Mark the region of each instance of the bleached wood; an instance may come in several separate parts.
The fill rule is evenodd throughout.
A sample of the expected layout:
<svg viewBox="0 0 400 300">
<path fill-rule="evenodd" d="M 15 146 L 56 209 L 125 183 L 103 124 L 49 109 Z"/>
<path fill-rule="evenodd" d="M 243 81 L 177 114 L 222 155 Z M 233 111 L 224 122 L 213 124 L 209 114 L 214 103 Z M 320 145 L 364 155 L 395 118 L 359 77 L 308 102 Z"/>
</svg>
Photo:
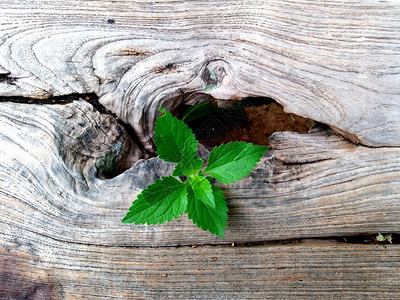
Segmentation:
<svg viewBox="0 0 400 300">
<path fill-rule="evenodd" d="M 108 297 L 151 298 L 295 298 L 395 298 L 399 296 L 399 246 L 350 245 L 329 241 L 312 241 L 291 245 L 272 244 L 241 248 L 204 246 L 196 248 L 174 246 L 255 242 L 297 238 L 322 237 L 383 232 L 400 232 L 400 100 L 400 5 L 394 1 L 347 1 L 339 3 L 326 1 L 157 1 L 1 0 L 0 9 L 0 298 L 75 299 Z M 353 141 L 372 147 L 357 146 L 325 130 L 302 135 L 294 133 L 276 133 L 271 139 L 272 148 L 247 180 L 222 187 L 228 198 L 230 214 L 225 236 L 222 240 L 202 231 L 184 217 L 160 226 L 136 226 L 119 223 L 131 202 L 142 189 L 159 177 L 171 173 L 174 166 L 156 159 L 139 160 L 146 157 L 143 146 L 151 150 L 154 119 L 159 105 L 171 109 L 184 101 L 193 102 L 200 94 L 210 95 L 218 100 L 237 100 L 250 96 L 266 96 L 275 98 L 286 110 L 325 124 Z M 6 103 L 10 96 L 42 98 L 95 92 L 103 104 L 134 130 L 130 135 L 113 116 L 100 114 L 84 99 L 67 104 L 42 105 Z M 113 179 L 101 180 L 96 175 L 95 163 L 111 153 L 117 154 L 116 168 L 123 170 L 139 159 L 132 167 Z"/>
<path fill-rule="evenodd" d="M 141 248 L 109 247 L 67 243 L 40 236 L 33 240 L 31 246 L 21 247 L 19 235 L 7 235 L 8 240 L 1 232 L 0 259 L 1 264 L 0 273 L 0 297 L 17 299 L 154 299 L 286 299 L 395 299 L 399 298 L 400 263 L 398 256 L 400 245 L 354 245 L 330 241 L 303 241 L 291 244 L 269 244 L 261 246 L 239 247 L 221 247 Z"/>
<path fill-rule="evenodd" d="M 222 185 L 230 208 L 228 226 L 223 240 L 201 230 L 184 216 L 170 223 L 150 226 L 124 224 L 120 222 L 138 193 L 158 177 L 172 174 L 174 165 L 155 158 L 138 162 L 131 168 L 113 179 L 101 180 L 96 177 L 96 161 L 119 148 L 126 149 L 119 154 L 121 161 L 140 154 L 132 144 L 131 148 L 121 145 L 129 145 L 129 140 L 122 127 L 113 129 L 117 123 L 113 117 L 99 113 L 85 100 L 63 105 L 37 105 L 10 103 L 0 103 L 0 155 L 1 159 L 0 170 L 0 232 L 7 232 L 15 228 L 29 228 L 32 235 L 42 234 L 67 242 L 76 242 L 93 245 L 148 246 L 229 243 L 312 237 L 321 237 L 383 232 L 399 232 L 400 224 L 400 148 L 371 148 L 353 145 L 337 136 L 324 131 L 301 134 L 287 132 L 277 133 L 271 138 L 272 151 L 267 153 L 250 176 L 236 184 Z"/>
<path fill-rule="evenodd" d="M 400 146 L 400 70 L 400 4 L 395 1 L 346 1 L 339 4 L 328 1 L 169 1 L 140 1 L 118 0 L 113 1 L 41 0 L 2 0 L 0 4 L 0 73 L 4 78 L 0 84 L 0 95 L 10 95 L 36 97 L 94 92 L 102 97 L 100 101 L 133 127 L 146 147 L 151 148 L 153 125 L 157 106 L 175 107 L 184 93 L 207 93 L 218 99 L 238 99 L 249 96 L 271 96 L 284 106 L 285 110 L 326 124 L 356 142 L 371 146 Z M 114 20 L 113 24 L 107 23 L 108 18 Z"/>
</svg>

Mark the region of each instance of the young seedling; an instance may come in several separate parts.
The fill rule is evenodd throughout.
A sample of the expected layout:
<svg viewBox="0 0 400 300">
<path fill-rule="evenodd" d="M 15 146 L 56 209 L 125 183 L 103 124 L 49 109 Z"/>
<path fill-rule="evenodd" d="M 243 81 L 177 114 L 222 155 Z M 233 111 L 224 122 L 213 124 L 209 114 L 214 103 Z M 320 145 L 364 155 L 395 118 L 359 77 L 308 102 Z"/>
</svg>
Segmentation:
<svg viewBox="0 0 400 300">
<path fill-rule="evenodd" d="M 391 234 L 382 235 L 380 232 L 376 237 L 376 240 L 380 242 L 384 242 L 386 241 L 392 244 L 392 240 L 394 239 Z"/>
<path fill-rule="evenodd" d="M 166 161 L 177 163 L 172 175 L 157 180 L 139 194 L 126 215 L 122 220 L 123 223 L 148 224 L 160 224 L 178 217 L 184 213 L 199 227 L 214 234 L 223 237 L 228 217 L 227 213 L 228 209 L 224 195 L 221 189 L 211 184 L 214 178 L 222 183 L 231 183 L 241 180 L 251 172 L 268 148 L 267 146 L 261 146 L 243 142 L 232 142 L 215 147 L 210 153 L 207 165 L 203 171 L 203 160 L 197 156 L 198 142 L 191 129 L 183 122 L 176 118 L 169 112 L 160 107 L 161 114 L 157 119 L 155 127 L 155 143 L 159 157 Z"/>
</svg>

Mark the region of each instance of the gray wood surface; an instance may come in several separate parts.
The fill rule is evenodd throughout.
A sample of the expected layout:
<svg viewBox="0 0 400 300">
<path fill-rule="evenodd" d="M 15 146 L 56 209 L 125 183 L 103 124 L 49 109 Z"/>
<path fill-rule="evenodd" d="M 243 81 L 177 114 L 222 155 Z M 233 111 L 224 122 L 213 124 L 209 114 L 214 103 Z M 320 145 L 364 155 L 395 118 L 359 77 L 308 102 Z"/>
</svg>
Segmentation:
<svg viewBox="0 0 400 300">
<path fill-rule="evenodd" d="M 2 145 L 0 152 L 0 203 L 5 206 L 0 211 L 1 219 L 0 230 L 4 232 L 18 228 L 30 228 L 31 235 L 42 234 L 67 242 L 77 242 L 94 245 L 129 246 L 166 246 L 260 241 L 310 237 L 323 237 L 382 232 L 398 232 L 400 227 L 400 149 L 394 147 L 372 148 L 354 145 L 329 132 L 319 131 L 303 134 L 286 132 L 276 133 L 271 139 L 272 151 L 268 152 L 249 177 L 235 184 L 222 185 L 230 209 L 228 224 L 223 241 L 196 227 L 185 215 L 170 223 L 159 225 L 133 225 L 120 222 L 138 193 L 158 177 L 172 174 L 174 165 L 165 163 L 157 158 L 137 162 L 134 166 L 113 179 L 101 180 L 96 177 L 96 161 L 119 148 L 128 150 L 117 152 L 122 162 L 134 152 L 128 148 L 130 141 L 122 128 L 114 129 L 118 123 L 113 117 L 96 112 L 91 105 L 83 100 L 64 105 L 36 105 L 12 103 L 0 103 L 0 138 Z"/>
<path fill-rule="evenodd" d="M 303 241 L 291 244 L 268 244 L 260 246 L 238 247 L 206 247 L 154 248 L 110 247 L 66 243 L 38 236 L 39 240 L 31 240 L 31 246 L 20 236 L 15 236 L 6 243 L 2 234 L 2 249 L 0 253 L 1 269 L 0 296 L 28 299 L 166 299 L 301 299 L 309 298 L 328 299 L 398 299 L 400 274 L 399 245 L 354 245 L 332 241 Z"/>
<path fill-rule="evenodd" d="M 206 93 L 218 99 L 239 99 L 249 96 L 271 96 L 284 106 L 285 110 L 326 124 L 353 140 L 371 146 L 400 146 L 399 88 L 400 84 L 400 4 L 396 1 L 346 1 L 338 5 L 329 1 L 160 1 L 150 2 L 119 0 L 110 1 L 42 0 L 2 0 L 0 4 L 0 73 L 4 78 L 0 83 L 0 94 L 13 96 L 47 97 L 76 93 L 95 93 L 101 97 L 100 101 L 133 127 L 143 143 L 150 148 L 156 107 L 161 105 L 172 108 L 194 93 Z"/>
<path fill-rule="evenodd" d="M 398 245 L 364 245 L 340 243 L 333 240 L 308 240 L 287 244 L 272 241 L 311 238 L 320 238 L 387 232 L 400 233 L 400 5 L 394 1 L 346 1 L 339 4 L 328 1 L 155 1 L 1 0 L 0 5 L 0 298 L 13 299 L 185 298 L 260 299 L 275 298 L 400 299 L 400 250 Z M 152 151 L 154 121 L 159 105 L 171 109 L 182 103 L 193 104 L 202 96 L 215 98 L 219 103 L 251 96 L 271 96 L 287 111 L 326 124 L 306 134 L 279 132 L 271 136 L 271 148 L 248 178 L 236 184 L 222 185 L 230 210 L 225 236 L 222 240 L 196 227 L 184 216 L 170 223 L 157 226 L 124 225 L 120 221 L 138 193 L 157 178 L 171 173 L 174 166 L 150 157 L 145 149 Z M 100 179 L 97 167 L 101 161 L 122 173 L 113 179 Z M 97 95 L 101 104 L 113 114 L 106 114 L 86 98 L 88 93 Z M 231 247 L 232 243 L 259 242 L 259 246 Z M 38 105 L 30 98 L 47 99 L 46 105 Z"/>
</svg>

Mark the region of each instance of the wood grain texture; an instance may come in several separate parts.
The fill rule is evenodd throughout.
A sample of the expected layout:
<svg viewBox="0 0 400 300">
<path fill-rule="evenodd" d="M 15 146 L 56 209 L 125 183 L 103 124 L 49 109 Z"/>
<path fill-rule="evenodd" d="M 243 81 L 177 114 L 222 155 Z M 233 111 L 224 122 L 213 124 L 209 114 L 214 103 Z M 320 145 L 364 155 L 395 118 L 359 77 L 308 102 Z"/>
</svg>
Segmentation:
<svg viewBox="0 0 400 300">
<path fill-rule="evenodd" d="M 0 298 L 57 299 L 169 299 L 302 299 L 306 298 L 323 299 L 398 299 L 400 295 L 400 272 L 399 245 L 353 245 L 331 241 L 304 241 L 292 244 L 269 244 L 261 246 L 241 247 L 225 247 L 137 248 L 93 246 L 60 242 L 50 238 L 33 240 L 31 245 L 26 245 L 26 240 L 21 243 L 20 236 L 1 233 L 0 256 L 1 271 Z"/>
<path fill-rule="evenodd" d="M 394 1 L 348 1 L 341 3 L 322 1 L 159 1 L 1 0 L 0 5 L 0 298 L 57 299 L 139 298 L 198 298 L 209 299 L 300 298 L 400 299 L 399 245 L 350 245 L 329 240 L 319 241 L 306 240 L 296 244 L 269 243 L 250 247 L 228 247 L 233 242 L 241 243 L 386 232 L 400 233 L 400 4 Z M 184 216 L 170 223 L 156 226 L 121 224 L 121 219 L 138 193 L 157 178 L 172 173 L 173 165 L 147 155 L 153 148 L 153 128 L 158 106 L 172 109 L 182 103 L 192 104 L 202 97 L 212 97 L 218 102 L 265 95 L 276 99 L 287 111 L 328 125 L 331 129 L 317 129 L 307 134 L 280 132 L 271 137 L 271 148 L 248 178 L 238 183 L 222 186 L 230 208 L 228 226 L 222 240 L 199 229 Z M 55 100 L 66 95 L 96 93 L 100 102 L 116 115 L 102 114 L 84 99 L 52 105 L 37 105 L 6 102 L 21 97 Z M 100 179 L 100 171 L 109 168 L 122 173 L 111 179 Z M 356 143 L 351 143 L 330 131 L 336 131 Z"/>
<path fill-rule="evenodd" d="M 162 105 L 171 109 L 183 101 L 190 101 L 190 95 L 204 93 L 219 99 L 239 99 L 249 96 L 269 96 L 277 100 L 287 111 L 324 123 L 356 142 L 371 146 L 400 146 L 400 140 L 400 4 L 395 1 L 346 1 L 339 5 L 329 1 L 159 1 L 154 2 L 121 0 L 110 1 L 42 0 L 1 0 L 0 8 L 0 95 L 9 96 L 49 97 L 74 93 L 95 93 L 101 97 L 100 101 L 133 127 L 143 144 L 152 149 L 152 136 L 156 107 Z M 115 20 L 111 25 L 107 19 Z"/>
<path fill-rule="evenodd" d="M 222 185 L 230 209 L 228 224 L 223 241 L 194 226 L 185 216 L 166 224 L 152 226 L 124 224 L 120 222 L 138 193 L 157 178 L 171 174 L 174 166 L 159 159 L 140 160 L 130 168 L 113 179 L 101 180 L 96 176 L 96 161 L 112 153 L 117 153 L 123 162 L 141 154 L 134 146 L 128 147 L 128 139 L 123 127 L 113 128 L 119 124 L 112 116 L 100 114 L 86 101 L 75 101 L 65 105 L 37 105 L 10 103 L 0 103 L 0 158 L 0 232 L 30 228 L 27 237 L 41 235 L 52 237 L 64 242 L 97 245 L 128 246 L 165 246 L 259 241 L 311 237 L 321 237 L 383 232 L 399 232 L 400 224 L 400 148 L 371 148 L 354 145 L 329 132 L 319 131 L 303 134 L 286 132 L 276 133 L 271 139 L 272 151 L 268 152 L 249 177 L 235 184 Z"/>
</svg>

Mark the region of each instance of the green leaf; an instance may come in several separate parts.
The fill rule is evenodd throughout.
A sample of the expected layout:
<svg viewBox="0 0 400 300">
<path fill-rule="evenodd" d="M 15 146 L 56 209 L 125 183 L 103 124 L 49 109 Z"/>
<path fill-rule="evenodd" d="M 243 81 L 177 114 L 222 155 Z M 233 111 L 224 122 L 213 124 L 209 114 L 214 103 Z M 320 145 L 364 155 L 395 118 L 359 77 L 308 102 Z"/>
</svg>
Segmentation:
<svg viewBox="0 0 400 300">
<path fill-rule="evenodd" d="M 185 176 L 189 176 L 195 174 L 202 169 L 203 165 L 203 161 L 202 159 L 198 157 L 194 157 L 194 158 L 187 160 L 182 160 L 175 168 L 174 173 L 173 171 L 173 176 L 180 176 L 184 175 Z"/>
<path fill-rule="evenodd" d="M 127 214 L 122 220 L 123 223 L 148 224 L 161 224 L 167 221 L 170 222 L 173 218 L 177 218 L 187 209 L 187 184 L 181 182 L 171 176 L 167 177 L 164 177 L 155 181 L 156 182 L 150 185 L 138 195 L 137 200 L 134 201 Z"/>
<path fill-rule="evenodd" d="M 189 129 L 187 125 L 178 119 L 172 116 L 172 114 L 163 108 L 160 108 L 161 114 L 157 119 L 155 127 L 155 144 L 157 148 L 156 152 L 160 157 L 166 161 L 179 163 L 182 159 L 182 153 L 185 146 L 188 152 L 196 154 L 198 145 L 196 138 L 191 129 Z"/>
<path fill-rule="evenodd" d="M 209 181 L 205 176 L 199 175 L 195 175 L 189 178 L 189 182 L 193 191 L 197 198 L 203 202 L 205 204 L 211 207 L 211 208 L 215 208 L 215 204 L 214 197 L 212 190 L 212 187 Z"/>
<path fill-rule="evenodd" d="M 188 204 L 187 209 L 188 217 L 193 220 L 196 225 L 206 231 L 207 230 L 214 234 L 216 234 L 222 239 L 224 234 L 224 229 L 227 224 L 228 215 L 227 214 L 228 208 L 222 190 L 217 187 L 212 186 L 212 191 L 214 196 L 215 202 L 215 208 L 211 208 L 210 206 L 206 205 L 199 199 L 197 197 L 191 188 L 189 188 L 188 193 Z"/>
<path fill-rule="evenodd" d="M 215 147 L 211 152 L 209 156 L 208 164 L 204 172 L 202 172 L 212 176 L 222 183 L 232 183 L 240 180 L 251 173 L 252 170 L 268 148 L 267 146 L 254 145 L 250 143 L 240 142 L 229 142 L 231 143 L 220 145 L 219 147 Z"/>
<path fill-rule="evenodd" d="M 183 176 L 181 175 L 188 176 L 193 175 L 200 171 L 202 169 L 203 165 L 203 161 L 201 158 L 197 157 L 196 153 L 192 153 L 192 149 L 188 149 L 187 145 L 185 145 L 182 152 L 182 159 L 176 167 L 173 173 L 174 176 Z"/>
<path fill-rule="evenodd" d="M 210 103 L 210 102 L 206 101 L 192 106 L 186 111 L 182 117 L 182 121 L 188 123 L 192 121 L 212 114 L 218 111 L 218 107 L 214 106 Z"/>
<path fill-rule="evenodd" d="M 195 120 L 214 114 L 218 112 L 223 112 L 239 110 L 239 111 L 243 110 L 243 105 L 241 101 L 238 101 L 234 106 L 225 108 L 221 108 L 213 105 L 210 102 L 206 101 L 194 105 L 189 108 L 183 115 L 181 120 L 185 122 L 185 123 L 189 123 Z M 210 87 L 215 87 L 214 85 L 210 85 Z"/>
</svg>

